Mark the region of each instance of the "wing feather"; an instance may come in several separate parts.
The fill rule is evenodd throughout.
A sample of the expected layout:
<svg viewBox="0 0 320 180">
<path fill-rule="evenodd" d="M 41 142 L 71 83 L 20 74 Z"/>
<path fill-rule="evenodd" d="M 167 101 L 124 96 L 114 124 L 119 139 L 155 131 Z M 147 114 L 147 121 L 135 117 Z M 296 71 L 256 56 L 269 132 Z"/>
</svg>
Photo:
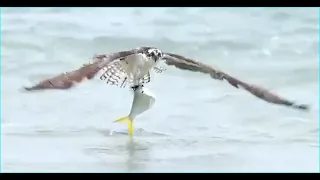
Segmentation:
<svg viewBox="0 0 320 180">
<path fill-rule="evenodd" d="M 39 90 L 54 89 L 58 89 L 62 90 L 65 89 L 69 89 L 73 87 L 77 84 L 82 82 L 85 80 L 91 80 L 101 69 L 105 67 L 111 62 L 117 59 L 128 56 L 129 55 L 137 53 L 141 53 L 149 49 L 151 47 L 140 47 L 130 50 L 117 52 L 108 54 L 98 55 L 93 58 L 93 62 L 89 63 L 90 64 L 85 64 L 81 67 L 79 69 L 59 74 L 53 77 L 42 80 L 36 84 L 30 87 L 24 87 L 25 90 L 30 91 Z"/>
<path fill-rule="evenodd" d="M 124 71 L 122 68 L 120 63 L 118 62 L 120 61 L 115 61 L 111 63 L 109 63 L 105 68 L 101 69 L 105 71 L 103 73 L 100 77 L 100 81 L 101 80 L 106 82 L 106 84 L 111 85 L 119 86 L 122 88 L 126 87 L 127 82 L 129 77 L 128 76 Z"/>
<path fill-rule="evenodd" d="M 139 79 L 139 84 L 146 84 L 150 82 L 151 80 L 150 72 L 149 72 L 144 76 L 142 77 L 144 78 Z"/>
<path fill-rule="evenodd" d="M 296 104 L 295 102 L 288 100 L 273 93 L 262 87 L 255 85 L 247 83 L 236 78 L 211 66 L 205 64 L 189 58 L 183 57 L 183 56 L 171 53 L 164 53 L 165 63 L 170 66 L 174 66 L 179 69 L 186 70 L 208 74 L 214 79 L 221 80 L 225 80 L 231 85 L 236 88 L 241 87 L 253 95 L 267 102 L 275 104 L 287 106 L 287 107 L 291 107 L 302 110 L 308 110 L 309 106 L 305 104 Z"/>
</svg>

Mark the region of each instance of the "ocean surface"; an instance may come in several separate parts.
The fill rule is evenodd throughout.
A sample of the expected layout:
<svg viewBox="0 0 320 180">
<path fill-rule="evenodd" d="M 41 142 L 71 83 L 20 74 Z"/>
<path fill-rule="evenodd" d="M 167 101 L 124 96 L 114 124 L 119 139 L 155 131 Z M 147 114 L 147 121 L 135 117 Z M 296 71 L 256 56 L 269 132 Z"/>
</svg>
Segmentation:
<svg viewBox="0 0 320 180">
<path fill-rule="evenodd" d="M 1 168 L 5 172 L 315 172 L 319 171 L 318 74 L 319 40 L 319 13 L 317 8 L 3 8 L 1 15 L 1 26 L 2 118 Z M 44 78 L 51 77 L 65 71 L 73 70 L 88 62 L 93 55 L 131 49 L 140 46 L 155 46 L 165 51 L 183 55 L 214 66 L 246 82 L 262 86 L 286 98 L 302 103 L 310 104 L 311 108 L 309 113 L 267 103 L 240 89 L 236 89 L 225 82 L 211 79 L 208 75 L 178 69 L 163 65 L 167 70 L 160 74 L 153 74 L 151 83 L 147 86 L 157 97 L 155 104 L 151 109 L 137 117 L 135 124 L 135 137 L 131 141 L 126 132 L 126 125 L 112 123 L 115 119 L 128 114 L 131 107 L 132 93 L 128 90 L 108 85 L 98 80 L 88 81 L 72 89 L 65 91 L 48 91 L 32 93 L 26 93 L 21 88 L 35 83 Z"/>
</svg>

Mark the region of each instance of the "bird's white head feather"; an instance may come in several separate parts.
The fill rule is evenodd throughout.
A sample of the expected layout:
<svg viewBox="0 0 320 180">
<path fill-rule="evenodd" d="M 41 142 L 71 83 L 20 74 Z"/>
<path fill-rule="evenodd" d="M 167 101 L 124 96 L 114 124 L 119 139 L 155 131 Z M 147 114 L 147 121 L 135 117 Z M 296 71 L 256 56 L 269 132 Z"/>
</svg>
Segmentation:
<svg viewBox="0 0 320 180">
<path fill-rule="evenodd" d="M 153 48 L 149 48 L 151 49 L 148 49 L 146 54 L 148 57 L 152 57 L 155 61 L 159 61 L 158 60 L 163 58 L 163 52 L 161 50 Z"/>
</svg>

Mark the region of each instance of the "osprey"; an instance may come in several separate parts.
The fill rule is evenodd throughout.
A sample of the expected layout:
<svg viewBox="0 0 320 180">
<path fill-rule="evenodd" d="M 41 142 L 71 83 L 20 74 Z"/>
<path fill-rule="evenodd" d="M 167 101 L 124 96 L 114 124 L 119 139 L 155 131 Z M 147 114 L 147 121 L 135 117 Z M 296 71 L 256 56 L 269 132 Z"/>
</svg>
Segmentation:
<svg viewBox="0 0 320 180">
<path fill-rule="evenodd" d="M 253 95 L 267 102 L 301 110 L 307 110 L 309 109 L 308 105 L 302 104 L 297 104 L 294 102 L 279 96 L 263 88 L 240 80 L 230 75 L 211 66 L 183 56 L 168 52 L 164 52 L 157 48 L 153 47 L 139 47 L 134 49 L 106 54 L 96 55 L 89 64 L 85 64 L 77 70 L 66 72 L 53 77 L 45 79 L 30 87 L 24 87 L 25 90 L 30 91 L 52 89 L 69 89 L 73 87 L 77 84 L 87 80 L 93 79 L 100 72 L 104 72 L 100 77 L 101 80 L 105 81 L 109 84 L 124 87 L 129 84 L 133 91 L 150 82 L 150 71 L 154 71 L 160 73 L 166 69 L 158 66 L 159 62 L 162 61 L 169 65 L 183 70 L 187 70 L 195 72 L 199 72 L 210 75 L 210 77 L 216 80 L 225 80 L 231 85 L 236 88 L 242 88 L 244 89 Z"/>
</svg>

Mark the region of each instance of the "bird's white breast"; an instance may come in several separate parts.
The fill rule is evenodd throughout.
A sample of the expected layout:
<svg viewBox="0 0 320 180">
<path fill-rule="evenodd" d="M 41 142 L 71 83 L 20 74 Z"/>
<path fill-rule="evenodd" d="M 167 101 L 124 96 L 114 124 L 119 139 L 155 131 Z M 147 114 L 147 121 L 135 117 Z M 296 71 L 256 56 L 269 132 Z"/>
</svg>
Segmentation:
<svg viewBox="0 0 320 180">
<path fill-rule="evenodd" d="M 146 56 L 145 54 L 139 53 L 140 54 L 135 54 L 128 56 L 122 61 L 121 60 L 121 64 L 126 73 L 131 74 L 136 78 L 141 78 L 153 68 L 156 64 L 156 63 L 153 59 Z"/>
</svg>

